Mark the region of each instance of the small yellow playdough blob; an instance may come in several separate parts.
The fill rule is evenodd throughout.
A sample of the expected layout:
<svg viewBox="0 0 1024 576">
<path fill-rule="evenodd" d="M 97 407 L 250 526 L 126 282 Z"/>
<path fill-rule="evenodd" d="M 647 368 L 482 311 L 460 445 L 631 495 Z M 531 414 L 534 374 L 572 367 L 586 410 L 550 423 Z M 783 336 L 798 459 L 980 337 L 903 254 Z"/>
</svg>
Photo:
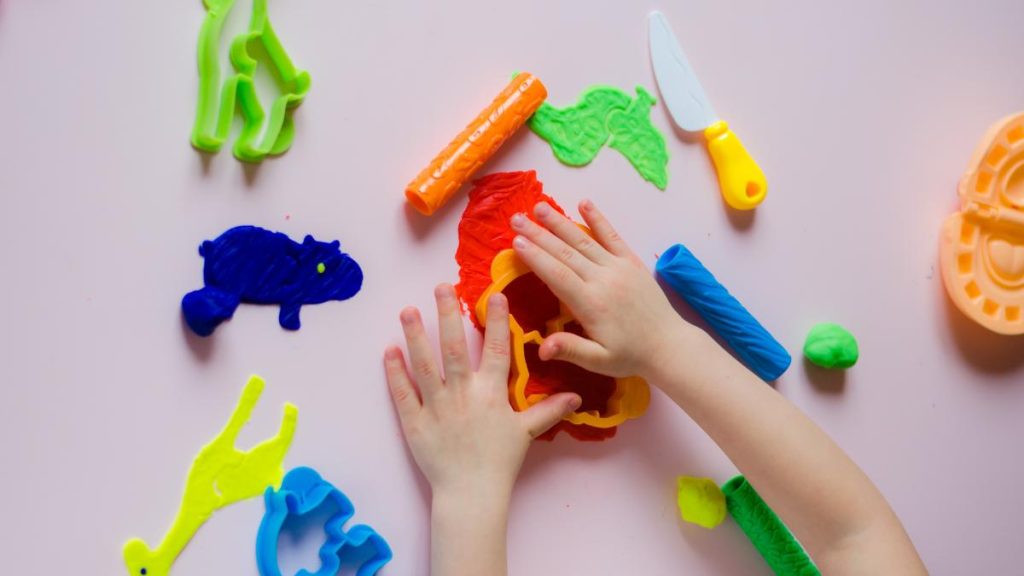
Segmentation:
<svg viewBox="0 0 1024 576">
<path fill-rule="evenodd" d="M 704 478 L 683 476 L 678 478 L 677 501 L 682 519 L 688 522 L 710 529 L 717 527 L 726 518 L 727 510 L 725 496 L 715 481 L 709 478 Z"/>
</svg>

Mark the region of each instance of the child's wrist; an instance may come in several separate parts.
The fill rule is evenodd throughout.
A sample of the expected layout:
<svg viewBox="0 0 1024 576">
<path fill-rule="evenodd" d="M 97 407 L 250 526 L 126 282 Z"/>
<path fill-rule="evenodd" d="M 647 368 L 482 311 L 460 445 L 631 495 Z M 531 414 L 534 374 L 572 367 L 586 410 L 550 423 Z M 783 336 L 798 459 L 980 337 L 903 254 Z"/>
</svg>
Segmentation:
<svg viewBox="0 0 1024 576">
<path fill-rule="evenodd" d="M 660 387 L 663 382 L 674 380 L 671 376 L 680 374 L 680 363 L 685 364 L 694 361 L 694 357 L 699 357 L 699 351 L 704 343 L 709 337 L 704 331 L 680 318 L 675 318 L 659 331 L 658 345 L 653 348 L 652 353 L 640 376 L 649 382 Z"/>
<path fill-rule="evenodd" d="M 511 498 L 510 490 L 495 489 L 490 491 L 483 489 L 452 489 L 436 489 L 432 495 L 431 509 L 434 520 L 442 522 L 467 523 L 474 525 L 492 522 L 506 522 Z"/>
</svg>

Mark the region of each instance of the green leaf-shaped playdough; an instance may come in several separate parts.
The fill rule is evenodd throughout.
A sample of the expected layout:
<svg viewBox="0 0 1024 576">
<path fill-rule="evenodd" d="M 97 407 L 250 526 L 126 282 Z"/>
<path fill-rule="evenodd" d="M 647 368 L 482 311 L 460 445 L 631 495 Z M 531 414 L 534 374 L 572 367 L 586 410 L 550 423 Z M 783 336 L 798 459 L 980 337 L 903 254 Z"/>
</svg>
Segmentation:
<svg viewBox="0 0 1024 576">
<path fill-rule="evenodd" d="M 530 128 L 543 139 L 548 142 L 559 161 L 570 166 L 582 166 L 591 162 L 608 140 L 607 119 L 610 113 L 616 110 L 625 110 L 630 103 L 630 96 L 617 88 L 598 85 L 589 88 L 582 94 L 576 104 L 563 108 L 557 108 L 546 103 L 541 105 L 530 120 Z"/>
<path fill-rule="evenodd" d="M 664 137 L 650 121 L 650 109 L 657 101 L 642 87 L 636 87 L 636 98 L 632 98 L 625 92 L 614 87 L 595 85 L 583 92 L 576 104 L 563 108 L 558 108 L 546 103 L 541 105 L 529 122 L 530 128 L 550 145 L 558 161 L 571 166 L 583 166 L 589 164 L 606 144 L 622 153 L 643 177 L 661 189 L 666 187 L 668 179 L 667 167 L 668 155 Z"/>
<path fill-rule="evenodd" d="M 621 152 L 630 162 L 643 178 L 663 190 L 667 187 L 668 177 L 667 167 L 668 153 L 664 137 L 650 122 L 650 109 L 657 102 L 646 90 L 638 86 L 636 98 L 625 111 L 612 111 L 608 117 L 607 126 L 611 136 L 609 146 Z"/>
<path fill-rule="evenodd" d="M 807 336 L 804 346 L 804 354 L 809 361 L 818 366 L 830 369 L 834 368 L 843 369 L 851 367 L 856 363 L 859 357 L 859 351 L 857 342 L 854 336 L 842 326 L 832 323 L 822 323 L 813 327 Z"/>
</svg>

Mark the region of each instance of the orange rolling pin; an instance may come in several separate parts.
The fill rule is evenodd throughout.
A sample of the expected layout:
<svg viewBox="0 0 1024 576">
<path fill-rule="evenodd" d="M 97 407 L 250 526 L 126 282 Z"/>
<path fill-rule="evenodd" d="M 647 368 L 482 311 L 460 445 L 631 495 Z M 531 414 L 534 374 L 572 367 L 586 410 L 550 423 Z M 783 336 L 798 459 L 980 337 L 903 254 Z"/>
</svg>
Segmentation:
<svg viewBox="0 0 1024 576">
<path fill-rule="evenodd" d="M 449 200 L 454 193 L 492 156 L 505 141 L 523 125 L 543 102 L 548 94 L 540 79 L 528 73 L 519 73 L 489 105 L 406 187 L 405 194 L 408 202 L 424 215 L 431 215 Z"/>
</svg>

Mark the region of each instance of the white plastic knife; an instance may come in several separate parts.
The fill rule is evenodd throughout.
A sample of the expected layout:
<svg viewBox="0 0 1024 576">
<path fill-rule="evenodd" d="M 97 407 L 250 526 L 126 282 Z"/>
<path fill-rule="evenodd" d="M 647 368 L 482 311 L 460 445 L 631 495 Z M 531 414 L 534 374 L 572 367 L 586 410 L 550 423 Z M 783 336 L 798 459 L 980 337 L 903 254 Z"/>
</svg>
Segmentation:
<svg viewBox="0 0 1024 576">
<path fill-rule="evenodd" d="M 764 200 L 767 192 L 767 184 L 763 172 L 746 150 L 741 141 L 715 113 L 686 56 L 675 37 L 664 15 L 656 11 L 649 15 L 649 36 L 651 57 L 656 78 L 663 100 L 676 124 L 687 132 L 704 132 L 712 159 L 715 165 L 722 194 L 725 200 L 731 207 L 741 210 L 753 209 Z"/>
</svg>

